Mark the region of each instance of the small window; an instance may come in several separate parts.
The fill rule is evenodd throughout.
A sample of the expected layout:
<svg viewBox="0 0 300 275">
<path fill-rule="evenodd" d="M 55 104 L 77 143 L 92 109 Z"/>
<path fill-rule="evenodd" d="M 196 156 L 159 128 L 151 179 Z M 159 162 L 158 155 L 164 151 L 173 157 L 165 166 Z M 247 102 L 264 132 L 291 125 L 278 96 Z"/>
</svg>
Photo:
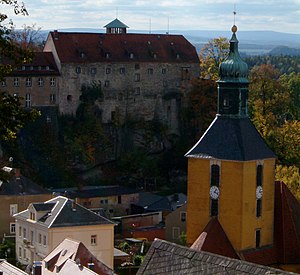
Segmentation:
<svg viewBox="0 0 300 275">
<path fill-rule="evenodd" d="M 135 64 L 135 68 L 136 70 L 140 69 L 140 65 L 139 64 Z"/>
<path fill-rule="evenodd" d="M 125 74 L 125 68 L 123 67 L 121 68 L 120 69 L 120 74 Z"/>
<path fill-rule="evenodd" d="M 211 186 L 219 186 L 220 170 L 220 166 L 216 164 L 212 164 L 214 165 L 211 165 Z"/>
<path fill-rule="evenodd" d="M 121 204 L 122 202 L 122 196 L 120 194 L 118 197 L 118 204 Z"/>
<path fill-rule="evenodd" d="M 91 74 L 94 75 L 96 74 L 97 70 L 96 68 L 91 68 Z"/>
<path fill-rule="evenodd" d="M 81 72 L 81 67 L 76 67 L 75 72 L 78 74 L 82 73 Z"/>
<path fill-rule="evenodd" d="M 14 78 L 14 80 L 13 84 L 15 87 L 19 87 L 19 78 Z"/>
<path fill-rule="evenodd" d="M 10 232 L 11 234 L 15 234 L 16 232 L 16 224 L 14 223 L 10 223 Z"/>
<path fill-rule="evenodd" d="M 255 244 L 256 248 L 259 248 L 260 247 L 261 237 L 261 230 L 259 229 L 255 231 Z"/>
<path fill-rule="evenodd" d="M 18 205 L 16 204 L 10 204 L 10 216 L 12 216 L 18 212 Z"/>
<path fill-rule="evenodd" d="M 26 238 L 27 236 L 26 228 L 23 228 L 23 238 Z"/>
<path fill-rule="evenodd" d="M 1 86 L 4 87 L 6 86 L 6 81 L 4 80 L 5 81 L 1 81 Z"/>
<path fill-rule="evenodd" d="M 153 68 L 148 68 L 148 75 L 153 75 Z"/>
<path fill-rule="evenodd" d="M 31 94 L 27 93 L 25 96 L 25 107 L 27 108 L 31 107 Z"/>
<path fill-rule="evenodd" d="M 106 53 L 106 57 L 108 60 L 111 56 L 111 54 L 110 53 Z"/>
<path fill-rule="evenodd" d="M 140 81 L 140 74 L 136 73 L 135 76 L 135 81 L 138 82 Z"/>
<path fill-rule="evenodd" d="M 50 86 L 52 87 L 56 86 L 56 79 L 54 78 L 50 78 Z"/>
<path fill-rule="evenodd" d="M 162 68 L 162 74 L 166 74 L 166 68 Z"/>
<path fill-rule="evenodd" d="M 184 222 L 186 221 L 186 212 L 180 212 L 181 221 Z"/>
<path fill-rule="evenodd" d="M 35 213 L 34 212 L 30 212 L 30 218 L 31 220 L 35 220 Z"/>
<path fill-rule="evenodd" d="M 30 242 L 33 243 L 34 241 L 34 231 L 29 232 L 31 233 L 30 236 Z"/>
<path fill-rule="evenodd" d="M 50 94 L 50 104 L 54 104 L 56 101 L 56 99 L 55 94 Z"/>
<path fill-rule="evenodd" d="M 110 85 L 110 81 L 108 80 L 106 80 L 104 84 L 104 87 L 109 87 Z"/>
<path fill-rule="evenodd" d="M 180 238 L 180 228 L 178 227 L 173 227 L 172 230 L 173 239 L 177 240 L 178 239 Z"/>
<path fill-rule="evenodd" d="M 109 67 L 110 68 L 106 68 L 106 74 L 110 74 L 111 72 L 111 68 Z"/>
<path fill-rule="evenodd" d="M 134 58 L 134 54 L 132 53 L 131 52 L 129 56 L 131 60 L 132 59 Z"/>
<path fill-rule="evenodd" d="M 22 235 L 22 228 L 23 227 L 19 226 L 19 237 L 23 236 Z"/>
<path fill-rule="evenodd" d="M 26 253 L 26 249 L 24 247 L 23 252 L 23 258 L 26 259 L 27 257 Z"/>
<path fill-rule="evenodd" d="M 43 245 L 46 246 L 47 244 L 47 239 L 45 235 L 43 237 Z"/>
<path fill-rule="evenodd" d="M 43 78 L 38 78 L 38 85 L 39 87 L 43 87 L 44 83 L 44 82 Z"/>
<path fill-rule="evenodd" d="M 26 78 L 26 82 L 24 83 L 26 83 L 26 87 L 31 87 L 32 85 L 32 79 L 30 78 Z"/>
<path fill-rule="evenodd" d="M 40 232 L 38 235 L 38 243 L 41 244 L 42 242 L 42 236 Z"/>
<path fill-rule="evenodd" d="M 95 246 L 96 244 L 97 246 L 97 235 L 91 235 L 91 245 Z"/>
<path fill-rule="evenodd" d="M 262 211 L 262 201 L 261 199 L 257 199 L 256 202 L 256 216 L 257 218 L 261 217 Z"/>
<path fill-rule="evenodd" d="M 140 87 L 136 87 L 135 90 L 135 95 L 140 95 Z"/>
<path fill-rule="evenodd" d="M 23 248 L 19 247 L 19 258 L 22 258 L 22 249 Z"/>
</svg>

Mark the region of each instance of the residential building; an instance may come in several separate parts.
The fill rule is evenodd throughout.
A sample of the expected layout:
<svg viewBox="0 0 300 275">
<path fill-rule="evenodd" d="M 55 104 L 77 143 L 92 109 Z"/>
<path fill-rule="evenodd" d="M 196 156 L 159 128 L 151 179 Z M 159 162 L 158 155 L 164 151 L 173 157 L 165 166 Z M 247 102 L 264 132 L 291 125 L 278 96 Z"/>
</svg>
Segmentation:
<svg viewBox="0 0 300 275">
<path fill-rule="evenodd" d="M 13 265 L 9 263 L 5 260 L 4 259 L 0 259 L 0 275 L 25 275 L 29 274 L 27 273 Z"/>
<path fill-rule="evenodd" d="M 91 274 L 88 272 L 93 271 L 92 274 L 109 275 L 114 274 L 113 270 L 107 266 L 94 256 L 87 248 L 82 242 L 70 239 L 65 239 L 45 257 L 42 261 L 42 275 L 61 274 Z"/>
<path fill-rule="evenodd" d="M 281 274 L 279 275 L 288 274 L 292 275 L 297 273 L 288 272 L 270 267 L 260 265 L 215 254 L 204 251 L 199 251 L 183 246 L 158 239 L 156 239 L 152 244 L 144 259 L 144 260 L 137 273 L 137 275 L 151 274 L 154 275 L 163 274 L 167 275 L 176 274 L 202 274 L 213 275 L 217 274 L 221 275 L 230 274 L 250 275 L 257 274 Z"/>
<path fill-rule="evenodd" d="M 12 216 L 15 214 L 26 209 L 30 203 L 31 203 L 52 199 L 52 193 L 40 186 L 21 174 L 20 169 L 11 169 L 14 174 L 8 182 L 0 182 L 0 240 L 4 238 L 15 238 L 16 229 L 15 218 Z"/>
<path fill-rule="evenodd" d="M 111 185 L 109 186 L 85 186 L 70 188 L 54 189 L 53 191 L 57 194 L 61 194 L 73 199 L 78 203 L 91 210 L 95 212 L 99 212 L 104 213 L 106 217 L 122 216 L 131 214 L 131 205 L 138 202 L 139 198 L 139 193 L 136 189 L 123 186 L 115 185 Z"/>
<path fill-rule="evenodd" d="M 300 263 L 300 227 L 296 213 L 300 214 L 300 205 L 283 183 L 274 183 L 275 167 L 275 155 L 255 128 L 248 115 L 248 66 L 241 58 L 238 51 L 238 41 L 236 35 L 237 27 L 233 25 L 229 56 L 220 64 L 220 78 L 217 82 L 218 86 L 218 114 L 208 129 L 196 144 L 186 155 L 188 159 L 188 192 L 187 215 L 187 242 L 202 250 L 266 265 L 277 264 Z"/>
<path fill-rule="evenodd" d="M 166 240 L 172 242 L 177 243 L 181 243 L 181 234 L 186 234 L 186 229 L 187 209 L 187 204 L 183 205 L 172 212 L 165 217 L 165 228 Z"/>
<path fill-rule="evenodd" d="M 75 239 L 83 243 L 92 254 L 110 268 L 113 268 L 113 258 L 114 252 L 113 248 L 114 236 L 114 224 L 107 219 L 91 211 L 69 199 L 63 196 L 59 196 L 42 203 L 33 203 L 29 205 L 27 209 L 19 213 L 15 214 L 16 224 L 16 257 L 19 262 L 26 265 L 36 261 L 40 261 L 45 257 L 66 238 L 70 238 Z"/>
</svg>

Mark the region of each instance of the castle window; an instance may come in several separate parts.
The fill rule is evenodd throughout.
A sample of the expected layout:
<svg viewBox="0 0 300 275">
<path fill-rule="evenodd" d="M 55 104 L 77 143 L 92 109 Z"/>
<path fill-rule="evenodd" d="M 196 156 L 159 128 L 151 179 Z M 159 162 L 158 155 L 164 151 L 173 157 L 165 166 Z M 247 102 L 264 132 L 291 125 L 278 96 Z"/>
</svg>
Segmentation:
<svg viewBox="0 0 300 275">
<path fill-rule="evenodd" d="M 140 65 L 139 64 L 135 64 L 135 68 L 136 70 L 140 69 Z"/>
<path fill-rule="evenodd" d="M 162 68 L 162 74 L 166 74 L 166 68 Z"/>
<path fill-rule="evenodd" d="M 50 78 L 50 86 L 52 87 L 56 86 L 56 83 L 55 78 Z"/>
<path fill-rule="evenodd" d="M 125 74 L 125 68 L 123 67 L 121 68 L 120 69 L 120 74 Z"/>
<path fill-rule="evenodd" d="M 5 81 L 1 81 L 1 86 L 4 87 L 6 86 L 6 81 L 4 80 Z"/>
<path fill-rule="evenodd" d="M 135 95 L 140 95 L 140 87 L 136 87 L 135 90 Z"/>
<path fill-rule="evenodd" d="M 111 72 L 111 68 L 109 67 L 110 68 L 106 68 L 106 74 L 110 74 Z"/>
<path fill-rule="evenodd" d="M 25 96 L 25 107 L 29 108 L 30 106 L 31 108 L 31 94 L 27 93 Z"/>
<path fill-rule="evenodd" d="M 261 237 L 261 230 L 259 229 L 258 228 L 255 232 L 255 244 L 256 248 L 259 248 L 260 247 Z"/>
<path fill-rule="evenodd" d="M 91 245 L 95 246 L 96 244 L 97 246 L 97 235 L 91 235 Z"/>
<path fill-rule="evenodd" d="M 47 239 L 45 235 L 43 237 L 43 245 L 46 246 L 47 244 Z"/>
<path fill-rule="evenodd" d="M 148 68 L 148 75 L 153 75 L 153 68 Z"/>
<path fill-rule="evenodd" d="M 15 87 L 19 87 L 19 78 L 14 78 L 13 84 Z"/>
<path fill-rule="evenodd" d="M 91 74 L 94 75 L 96 74 L 97 70 L 96 68 L 91 68 Z"/>
<path fill-rule="evenodd" d="M 55 94 L 50 94 L 50 104 L 54 104 L 56 100 Z"/>
<path fill-rule="evenodd" d="M 111 53 L 106 53 L 106 58 L 109 59 L 111 55 L 109 54 Z"/>
<path fill-rule="evenodd" d="M 131 52 L 129 56 L 131 60 L 132 59 L 134 58 L 134 54 L 132 53 Z"/>
<path fill-rule="evenodd" d="M 79 74 L 81 73 L 81 67 L 76 67 L 75 70 L 76 73 Z"/>
<path fill-rule="evenodd" d="M 104 87 L 109 87 L 110 85 L 110 84 L 109 80 L 106 80 L 104 84 Z"/>
<path fill-rule="evenodd" d="M 71 102 L 72 100 L 72 95 L 67 95 L 67 101 Z"/>
<path fill-rule="evenodd" d="M 26 233 L 26 228 L 23 228 L 23 238 L 26 238 L 27 234 Z"/>
<path fill-rule="evenodd" d="M 14 223 L 10 223 L 10 234 L 15 234 L 16 232 L 16 224 Z"/>
<path fill-rule="evenodd" d="M 138 74 L 135 74 L 135 81 L 138 82 L 140 81 L 140 74 L 136 73 Z"/>
<path fill-rule="evenodd" d="M 31 87 L 32 86 L 32 82 L 31 78 L 26 78 L 26 87 Z"/>
<path fill-rule="evenodd" d="M 39 77 L 41 78 L 38 78 L 38 86 L 41 87 L 45 84 L 44 83 L 43 78 Z"/>
</svg>

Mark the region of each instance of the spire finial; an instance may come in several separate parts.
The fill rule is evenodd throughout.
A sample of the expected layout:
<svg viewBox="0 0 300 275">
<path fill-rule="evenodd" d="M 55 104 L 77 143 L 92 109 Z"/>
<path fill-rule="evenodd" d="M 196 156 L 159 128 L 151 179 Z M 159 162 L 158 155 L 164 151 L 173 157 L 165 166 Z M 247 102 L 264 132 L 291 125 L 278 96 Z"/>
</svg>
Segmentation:
<svg viewBox="0 0 300 275">
<path fill-rule="evenodd" d="M 237 31 L 237 27 L 235 23 L 236 19 L 236 13 L 237 15 L 236 8 L 236 4 L 234 4 L 234 9 L 233 13 L 234 17 L 234 22 L 232 23 L 234 23 L 232 28 L 231 29 L 233 33 L 236 33 Z"/>
</svg>

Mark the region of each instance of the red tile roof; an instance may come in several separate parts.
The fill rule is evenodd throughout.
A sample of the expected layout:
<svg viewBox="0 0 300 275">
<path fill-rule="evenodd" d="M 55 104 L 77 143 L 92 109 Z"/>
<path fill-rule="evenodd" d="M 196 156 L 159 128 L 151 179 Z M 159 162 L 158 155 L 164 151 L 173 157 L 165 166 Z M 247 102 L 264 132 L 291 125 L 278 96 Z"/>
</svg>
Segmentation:
<svg viewBox="0 0 300 275">
<path fill-rule="evenodd" d="M 181 35 L 151 34 L 119 34 L 87 33 L 80 33 L 62 32 L 54 31 L 49 34 L 52 38 L 61 63 L 108 62 L 164 62 L 179 63 L 184 62 L 199 63 L 198 56 L 194 46 Z"/>
<path fill-rule="evenodd" d="M 232 258 L 239 259 L 239 258 L 234 249 L 231 243 L 222 227 L 217 218 L 212 218 L 206 226 L 203 231 L 197 239 L 190 248 L 199 251 L 205 251 L 213 253 Z"/>
</svg>

